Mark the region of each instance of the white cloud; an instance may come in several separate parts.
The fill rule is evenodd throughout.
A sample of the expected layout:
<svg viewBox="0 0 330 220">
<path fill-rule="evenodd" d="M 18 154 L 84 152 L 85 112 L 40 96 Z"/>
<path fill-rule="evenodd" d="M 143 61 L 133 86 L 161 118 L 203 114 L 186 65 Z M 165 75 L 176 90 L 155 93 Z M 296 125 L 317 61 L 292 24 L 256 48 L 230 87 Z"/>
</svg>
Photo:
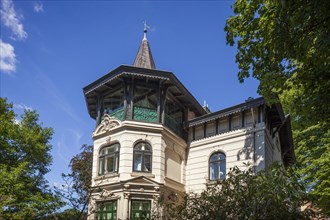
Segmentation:
<svg viewBox="0 0 330 220">
<path fill-rule="evenodd" d="M 43 5 L 40 3 L 35 3 L 34 6 L 34 11 L 38 13 L 40 12 L 44 12 Z"/>
<path fill-rule="evenodd" d="M 0 38 L 0 71 L 2 71 L 8 73 L 15 72 L 16 70 L 16 57 L 15 53 L 14 48 L 11 44 L 3 42 Z"/>
<path fill-rule="evenodd" d="M 52 80 L 46 75 L 41 73 L 39 77 L 42 84 L 41 85 L 45 88 L 45 92 L 48 92 L 50 97 L 51 97 L 51 103 L 58 107 L 74 120 L 80 123 L 85 124 L 85 123 L 78 115 L 74 110 L 72 107 L 71 103 L 68 101 L 66 97 Z"/>
<path fill-rule="evenodd" d="M 26 110 L 32 111 L 33 109 L 33 108 L 24 104 L 14 104 L 13 107 L 17 109 Z"/>
<path fill-rule="evenodd" d="M 70 161 L 70 156 L 66 153 L 68 152 L 65 152 L 67 148 L 65 142 L 64 144 L 63 136 L 60 141 L 57 142 L 57 154 L 62 160 L 68 164 Z"/>
<path fill-rule="evenodd" d="M 61 137 L 57 143 L 57 154 L 64 162 L 69 163 L 74 153 L 72 150 L 72 149 L 76 149 L 82 146 L 81 142 L 80 144 L 81 137 L 83 137 L 83 134 L 78 130 L 68 128 L 62 133 Z"/>
<path fill-rule="evenodd" d="M 18 15 L 14 8 L 13 1 L 11 0 L 1 0 L 1 10 L 0 8 L 1 19 L 2 23 L 11 30 L 16 37 L 17 39 L 22 40 L 26 38 L 27 37 L 27 33 L 24 30 L 23 25 L 19 19 L 23 17 Z"/>
<path fill-rule="evenodd" d="M 71 138 L 73 138 L 74 144 L 77 146 L 79 146 L 80 141 L 83 136 L 83 134 L 78 130 L 70 129 L 68 130 L 72 133 Z"/>
</svg>

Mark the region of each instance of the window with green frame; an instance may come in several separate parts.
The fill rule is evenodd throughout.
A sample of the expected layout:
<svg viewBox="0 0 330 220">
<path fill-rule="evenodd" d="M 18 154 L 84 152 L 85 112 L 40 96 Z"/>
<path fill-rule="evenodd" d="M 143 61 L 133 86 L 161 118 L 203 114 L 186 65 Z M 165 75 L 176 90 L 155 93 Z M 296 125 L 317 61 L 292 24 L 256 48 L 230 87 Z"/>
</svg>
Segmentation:
<svg viewBox="0 0 330 220">
<path fill-rule="evenodd" d="M 97 208 L 96 217 L 97 220 L 116 220 L 117 218 L 117 201 L 108 201 L 106 202 L 105 202 L 97 204 Z"/>
<path fill-rule="evenodd" d="M 151 201 L 149 200 L 132 200 L 131 203 L 131 220 L 147 220 L 151 219 Z"/>
</svg>

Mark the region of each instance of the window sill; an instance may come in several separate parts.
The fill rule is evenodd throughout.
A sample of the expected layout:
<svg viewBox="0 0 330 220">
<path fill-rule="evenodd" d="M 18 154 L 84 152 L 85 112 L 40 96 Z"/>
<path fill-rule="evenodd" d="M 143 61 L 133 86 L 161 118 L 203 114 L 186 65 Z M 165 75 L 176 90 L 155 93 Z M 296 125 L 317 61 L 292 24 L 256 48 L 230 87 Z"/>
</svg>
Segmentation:
<svg viewBox="0 0 330 220">
<path fill-rule="evenodd" d="M 206 185 L 208 186 L 217 185 L 224 181 L 224 179 L 208 180 L 210 179 L 206 180 Z"/>
<path fill-rule="evenodd" d="M 151 173 L 139 172 L 132 172 L 131 175 L 132 177 L 136 177 L 143 176 L 150 178 L 155 178 L 155 175 Z"/>
<path fill-rule="evenodd" d="M 118 177 L 121 175 L 118 173 L 110 173 L 108 174 L 100 175 L 94 178 L 95 181 L 102 180 L 102 179 L 111 178 Z"/>
</svg>

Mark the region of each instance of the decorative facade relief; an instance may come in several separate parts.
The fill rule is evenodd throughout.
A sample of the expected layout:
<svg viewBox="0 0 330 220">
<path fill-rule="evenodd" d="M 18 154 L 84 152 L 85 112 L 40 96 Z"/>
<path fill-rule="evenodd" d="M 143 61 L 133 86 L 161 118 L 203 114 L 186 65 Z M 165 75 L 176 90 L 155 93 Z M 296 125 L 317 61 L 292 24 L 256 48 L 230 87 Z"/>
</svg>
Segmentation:
<svg viewBox="0 0 330 220">
<path fill-rule="evenodd" d="M 106 114 L 105 114 L 102 121 L 101 122 L 97 127 L 93 135 L 94 136 L 98 135 L 102 133 L 105 133 L 117 127 L 121 126 L 121 122 L 117 119 Z"/>
</svg>

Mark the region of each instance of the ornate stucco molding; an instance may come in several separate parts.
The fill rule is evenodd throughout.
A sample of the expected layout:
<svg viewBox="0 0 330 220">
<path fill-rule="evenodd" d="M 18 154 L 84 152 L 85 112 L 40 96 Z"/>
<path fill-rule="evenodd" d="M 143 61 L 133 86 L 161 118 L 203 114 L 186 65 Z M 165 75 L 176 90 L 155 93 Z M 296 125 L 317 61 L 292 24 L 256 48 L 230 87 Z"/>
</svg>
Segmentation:
<svg viewBox="0 0 330 220">
<path fill-rule="evenodd" d="M 121 121 L 117 119 L 106 114 L 105 114 L 102 121 L 101 122 L 94 131 L 93 136 L 94 137 L 101 134 L 108 132 L 117 127 L 121 126 Z"/>
</svg>

